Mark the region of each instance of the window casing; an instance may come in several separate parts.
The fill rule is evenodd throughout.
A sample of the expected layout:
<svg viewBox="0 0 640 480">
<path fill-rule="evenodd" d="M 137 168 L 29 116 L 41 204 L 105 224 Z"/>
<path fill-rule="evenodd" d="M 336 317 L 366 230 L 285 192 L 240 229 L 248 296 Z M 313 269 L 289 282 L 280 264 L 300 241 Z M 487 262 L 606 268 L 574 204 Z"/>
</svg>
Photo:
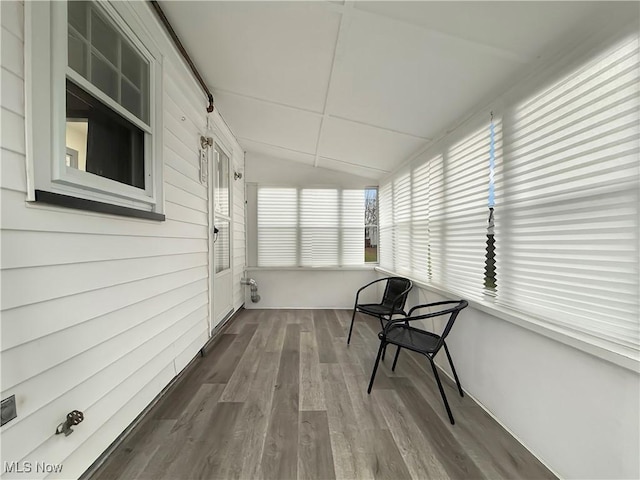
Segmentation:
<svg viewBox="0 0 640 480">
<path fill-rule="evenodd" d="M 88 2 L 28 2 L 25 6 L 27 19 L 26 51 L 28 160 L 30 169 L 30 200 L 35 190 L 148 212 L 162 213 L 162 146 L 161 55 L 126 3 Z M 80 147 L 68 145 L 68 135 L 88 130 Z M 109 142 L 110 128 L 119 131 L 114 142 Z M 80 17 L 85 18 L 84 26 L 80 25 Z M 105 144 L 109 146 L 109 152 L 105 154 Z M 82 15 L 77 14 L 82 5 Z"/>
</svg>

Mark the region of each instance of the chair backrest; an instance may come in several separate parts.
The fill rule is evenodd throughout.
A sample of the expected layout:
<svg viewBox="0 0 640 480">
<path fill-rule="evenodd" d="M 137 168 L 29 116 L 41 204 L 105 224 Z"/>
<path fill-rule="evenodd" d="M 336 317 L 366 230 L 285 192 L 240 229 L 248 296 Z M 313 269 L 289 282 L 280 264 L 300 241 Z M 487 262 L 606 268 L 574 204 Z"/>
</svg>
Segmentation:
<svg viewBox="0 0 640 480">
<path fill-rule="evenodd" d="M 451 303 L 458 303 L 451 308 L 451 312 L 440 339 L 439 344 L 442 344 L 450 332 L 457 317 L 461 310 L 468 306 L 468 302 L 465 300 L 461 300 Z"/>
<path fill-rule="evenodd" d="M 394 310 L 403 310 L 407 299 L 408 294 L 412 287 L 412 283 L 409 279 L 401 277 L 388 277 L 383 297 L 381 302 L 384 306 Z"/>
<path fill-rule="evenodd" d="M 468 306 L 468 302 L 465 300 L 452 300 L 414 306 L 409 312 L 407 321 L 431 318 L 436 318 L 440 316 L 449 315 L 447 322 L 441 334 L 437 344 L 434 350 L 434 353 L 438 351 L 442 346 L 446 338 L 450 332 L 460 311 Z M 416 316 L 412 314 L 416 310 L 427 307 L 432 308 L 437 306 L 437 307 L 441 307 L 438 311 Z"/>
</svg>

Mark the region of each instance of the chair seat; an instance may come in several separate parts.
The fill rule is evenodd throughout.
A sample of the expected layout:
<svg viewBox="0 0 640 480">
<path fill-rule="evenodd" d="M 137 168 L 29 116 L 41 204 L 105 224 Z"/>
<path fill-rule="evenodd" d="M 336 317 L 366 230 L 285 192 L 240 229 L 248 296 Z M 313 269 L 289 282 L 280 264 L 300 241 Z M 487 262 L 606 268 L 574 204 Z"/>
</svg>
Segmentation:
<svg viewBox="0 0 640 480">
<path fill-rule="evenodd" d="M 370 315 L 377 316 L 383 315 L 385 316 L 393 314 L 394 315 L 401 315 L 406 316 L 406 313 L 402 309 L 397 309 L 394 311 L 389 307 L 382 304 L 357 304 L 357 310 Z"/>
<path fill-rule="evenodd" d="M 403 348 L 425 353 L 432 353 L 436 351 L 440 337 L 435 334 L 403 325 L 398 325 L 391 328 L 387 334 L 386 341 L 392 344 L 398 345 Z M 382 332 L 379 332 L 379 338 L 382 339 Z"/>
</svg>

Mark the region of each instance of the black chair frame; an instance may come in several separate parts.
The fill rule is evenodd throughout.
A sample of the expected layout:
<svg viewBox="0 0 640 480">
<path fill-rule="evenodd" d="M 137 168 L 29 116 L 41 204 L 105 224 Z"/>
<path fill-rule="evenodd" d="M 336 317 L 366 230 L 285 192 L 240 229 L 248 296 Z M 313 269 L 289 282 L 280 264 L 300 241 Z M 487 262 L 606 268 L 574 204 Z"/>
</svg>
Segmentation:
<svg viewBox="0 0 640 480">
<path fill-rule="evenodd" d="M 397 349 L 391 371 L 395 371 L 401 348 L 405 348 L 426 356 L 430 364 L 451 424 L 455 424 L 454 419 L 435 364 L 433 359 L 443 346 L 450 365 L 460 396 L 465 397 L 448 348 L 445 341 L 460 311 L 468 306 L 468 302 L 464 300 L 457 301 L 444 301 L 419 305 L 411 308 L 406 318 L 390 320 L 378 335 L 381 342 L 367 391 L 369 395 L 373 386 L 380 360 L 388 344 L 396 345 Z M 410 326 L 409 322 L 449 315 L 447 323 L 441 335 Z M 421 348 L 414 343 L 397 339 L 389 338 L 389 334 L 399 329 L 410 332 L 414 332 L 420 336 L 433 339 L 433 344 L 427 348 Z M 449 308 L 440 309 L 435 312 L 412 316 L 415 311 L 423 308 L 438 307 L 445 307 L 450 306 Z"/>
<path fill-rule="evenodd" d="M 384 321 L 390 321 L 394 315 L 402 315 L 406 317 L 406 313 L 403 308 L 406 302 L 407 296 L 413 285 L 411 280 L 401 277 L 386 277 L 371 282 L 358 290 L 356 296 L 348 337 L 347 344 L 350 344 L 356 313 L 360 312 L 378 318 L 383 329 L 384 329 Z M 381 304 L 376 304 L 381 306 L 387 296 L 390 281 L 401 280 L 408 283 L 408 287 L 392 299 L 391 307 L 388 313 L 381 314 L 367 309 L 374 304 L 358 304 L 360 293 L 369 287 L 380 282 L 386 281 L 387 283 Z"/>
</svg>

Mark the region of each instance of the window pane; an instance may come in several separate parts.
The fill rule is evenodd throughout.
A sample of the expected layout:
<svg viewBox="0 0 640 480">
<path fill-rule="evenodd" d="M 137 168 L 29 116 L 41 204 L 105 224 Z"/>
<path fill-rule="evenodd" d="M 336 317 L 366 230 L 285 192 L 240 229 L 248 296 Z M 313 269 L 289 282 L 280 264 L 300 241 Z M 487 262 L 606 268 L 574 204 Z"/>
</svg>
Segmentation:
<svg viewBox="0 0 640 480">
<path fill-rule="evenodd" d="M 125 108 L 136 116 L 136 117 L 141 118 L 142 102 L 142 95 L 140 91 L 132 85 L 123 77 L 121 80 L 121 103 Z"/>
<path fill-rule="evenodd" d="M 66 97 L 67 137 L 67 147 L 78 152 L 78 169 L 139 188 L 145 188 L 144 157 L 144 132 L 119 115 L 95 98 L 68 80 Z"/>
<path fill-rule="evenodd" d="M 87 38 L 87 22 L 88 2 L 80 1 L 68 1 L 68 20 L 70 25 L 81 35 L 85 38 Z"/>
<path fill-rule="evenodd" d="M 122 55 L 121 59 L 122 61 L 121 68 L 122 72 L 132 84 L 138 87 L 141 87 L 143 78 L 143 70 L 147 67 L 146 63 L 139 54 L 132 49 L 126 42 L 122 42 Z"/>
<path fill-rule="evenodd" d="M 219 154 L 216 166 L 215 187 L 215 211 L 223 215 L 229 216 L 229 158 L 216 144 L 216 150 Z"/>
<path fill-rule="evenodd" d="M 230 233 L 229 222 L 225 220 L 217 219 L 215 227 L 219 229 L 214 246 L 215 264 L 215 273 L 221 272 L 230 268 Z"/>
<path fill-rule="evenodd" d="M 145 123 L 149 123 L 150 95 L 149 81 L 150 77 L 150 64 L 143 54 L 134 47 L 125 36 L 93 2 L 69 1 L 68 6 L 68 66 L 88 80 L 96 87 Z"/>
<path fill-rule="evenodd" d="M 70 32 L 68 36 L 68 66 L 87 79 L 87 44 L 79 37 L 74 33 Z"/>
<path fill-rule="evenodd" d="M 377 189 L 372 188 L 370 189 L 365 189 L 365 216 L 364 220 L 365 228 L 365 262 L 370 263 L 378 263 L 378 212 Z"/>
<path fill-rule="evenodd" d="M 93 9 L 91 20 L 91 40 L 92 46 L 106 58 L 110 62 L 114 65 L 118 65 L 118 50 L 120 41 L 118 33 Z"/>
<path fill-rule="evenodd" d="M 118 74 L 108 63 L 104 61 L 94 53 L 91 54 L 91 82 L 102 91 L 115 100 L 118 101 Z"/>
</svg>

